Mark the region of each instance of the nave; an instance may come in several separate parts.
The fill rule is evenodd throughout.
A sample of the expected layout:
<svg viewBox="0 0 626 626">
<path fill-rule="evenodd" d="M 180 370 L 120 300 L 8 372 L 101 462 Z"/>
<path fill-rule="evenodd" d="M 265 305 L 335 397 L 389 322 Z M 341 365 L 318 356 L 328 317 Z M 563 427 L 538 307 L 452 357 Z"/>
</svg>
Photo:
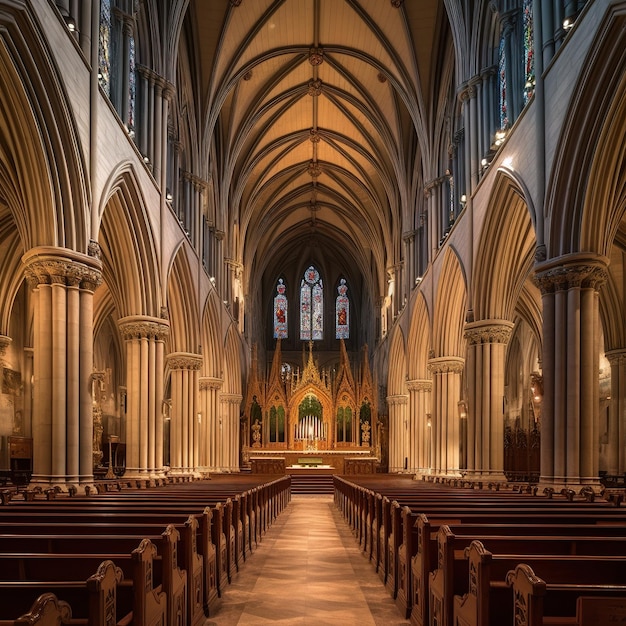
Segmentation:
<svg viewBox="0 0 626 626">
<path fill-rule="evenodd" d="M 334 626 L 338 624 L 345 626 L 398 626 L 410 623 L 403 620 L 394 602 L 367 559 L 363 556 L 348 526 L 341 516 L 330 495 L 293 495 L 287 507 L 276 520 L 244 568 L 226 589 L 220 608 L 214 617 L 207 620 L 206 626 L 251 626 L 271 623 L 286 626 Z"/>
</svg>

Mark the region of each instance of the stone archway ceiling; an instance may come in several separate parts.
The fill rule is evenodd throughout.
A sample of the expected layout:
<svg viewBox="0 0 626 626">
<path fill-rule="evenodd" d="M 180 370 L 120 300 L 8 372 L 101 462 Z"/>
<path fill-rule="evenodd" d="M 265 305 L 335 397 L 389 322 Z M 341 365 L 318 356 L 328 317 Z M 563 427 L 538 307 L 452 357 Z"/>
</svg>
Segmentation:
<svg viewBox="0 0 626 626">
<path fill-rule="evenodd" d="M 208 105 L 207 136 L 219 137 L 218 155 L 222 210 L 228 210 L 231 224 L 237 222 L 244 262 L 262 272 L 276 251 L 298 244 L 316 232 L 328 256 L 349 247 L 362 274 L 385 279 L 385 267 L 396 262 L 394 248 L 402 231 L 401 207 L 408 202 L 402 191 L 411 188 L 415 156 L 424 152 L 425 103 L 431 77 L 431 60 L 444 3 L 430 0 L 195 0 L 204 89 Z M 215 16 L 222 10 L 223 22 L 219 33 L 215 25 Z"/>
</svg>

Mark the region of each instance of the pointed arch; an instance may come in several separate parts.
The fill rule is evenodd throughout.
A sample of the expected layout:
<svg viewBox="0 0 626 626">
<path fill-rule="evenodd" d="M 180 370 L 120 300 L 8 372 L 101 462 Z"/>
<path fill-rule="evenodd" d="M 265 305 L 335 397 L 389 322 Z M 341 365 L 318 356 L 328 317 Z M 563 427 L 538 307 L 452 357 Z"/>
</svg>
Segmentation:
<svg viewBox="0 0 626 626">
<path fill-rule="evenodd" d="M 436 357 L 464 356 L 465 348 L 465 341 L 463 337 L 467 297 L 466 283 L 460 261 L 454 249 L 451 247 L 446 250 L 442 266 L 435 300 L 433 336 L 433 350 Z"/>
<path fill-rule="evenodd" d="M 181 245 L 174 257 L 168 280 L 168 294 L 167 298 L 170 323 L 170 349 L 174 352 L 182 352 L 197 353 L 200 342 L 199 337 L 198 303 L 195 297 L 198 291 L 190 265 L 189 261 L 185 254 L 185 248 Z"/>
<path fill-rule="evenodd" d="M 213 289 L 209 294 L 206 300 L 203 313 L 201 334 L 202 338 L 202 344 L 204 376 L 215 378 L 221 378 L 224 361 L 224 353 L 220 330 L 221 329 L 220 316 L 219 312 L 221 303 L 216 293 Z"/>
<path fill-rule="evenodd" d="M 533 268 L 536 239 L 525 191 L 509 172 L 498 170 L 484 220 L 484 228 L 478 238 L 476 261 L 472 281 L 474 316 L 476 320 L 491 319 L 500 319 L 512 321 L 516 304 L 524 284 L 531 274 Z"/>
<path fill-rule="evenodd" d="M 5 4 L 0 11 L 0 83 L 12 88 L 0 90 L 0 194 L 13 214 L 24 252 L 38 246 L 58 246 L 86 254 L 89 237 L 88 219 L 89 193 L 86 166 L 81 154 L 80 138 L 57 70 L 51 61 L 55 56 L 45 46 L 45 38 L 27 9 L 22 10 L 19 3 Z"/>
<path fill-rule="evenodd" d="M 623 141 L 626 131 L 626 77 L 623 71 L 626 46 L 626 16 L 621 5 L 616 5 L 608 10 L 603 23 L 599 26 L 597 39 L 591 47 L 592 52 L 585 63 L 585 70 L 575 91 L 570 111 L 566 113 L 559 144 L 555 151 L 556 158 L 552 175 L 547 188 L 546 203 L 550 216 L 550 227 L 546 237 L 549 258 L 574 252 L 594 252 L 607 257 L 626 208 L 626 146 Z"/>
<path fill-rule="evenodd" d="M 227 330 L 224 348 L 223 379 L 222 394 L 242 395 L 242 383 L 246 369 L 243 355 L 242 344 L 235 324 L 231 324 Z"/>
<path fill-rule="evenodd" d="M 111 176 L 103 194 L 99 238 L 103 264 L 103 276 L 107 287 L 111 290 L 116 309 L 120 318 L 132 315 L 160 316 L 161 288 L 158 280 L 159 272 L 154 234 L 148 218 L 145 203 L 133 167 L 128 164 L 121 164 Z"/>
<path fill-rule="evenodd" d="M 403 395 L 407 393 L 406 387 L 407 371 L 407 361 L 404 335 L 400 327 L 395 327 L 392 333 L 389 352 L 389 365 L 387 389 L 388 396 Z"/>
<path fill-rule="evenodd" d="M 412 316 L 407 345 L 408 365 L 408 376 L 409 380 L 420 379 L 425 379 L 429 377 L 429 373 L 427 368 L 428 356 L 431 346 L 429 313 L 424 295 L 421 291 L 417 297 Z"/>
</svg>

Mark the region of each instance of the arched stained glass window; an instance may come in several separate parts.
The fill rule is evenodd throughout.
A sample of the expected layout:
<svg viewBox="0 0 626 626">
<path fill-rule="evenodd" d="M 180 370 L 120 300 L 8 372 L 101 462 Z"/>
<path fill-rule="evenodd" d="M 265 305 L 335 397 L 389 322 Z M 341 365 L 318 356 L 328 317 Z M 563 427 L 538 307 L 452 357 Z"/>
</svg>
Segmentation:
<svg viewBox="0 0 626 626">
<path fill-rule="evenodd" d="M 287 323 L 288 319 L 288 301 L 285 294 L 286 288 L 282 278 L 278 280 L 276 288 L 277 294 L 274 298 L 274 338 L 288 338 L 288 327 Z"/>
<path fill-rule="evenodd" d="M 499 74 L 499 107 L 500 113 L 499 120 L 501 129 L 507 128 L 509 124 L 507 101 L 506 59 L 505 48 L 505 39 L 503 35 L 500 40 L 499 49 L 498 76 Z"/>
<path fill-rule="evenodd" d="M 106 94 L 110 96 L 111 68 L 112 27 L 111 12 L 111 0 L 101 0 L 100 7 L 99 36 L 99 82 Z"/>
<path fill-rule="evenodd" d="M 300 340 L 323 340 L 323 284 L 318 271 L 314 266 L 310 266 L 305 272 L 301 282 L 300 299 Z"/>
<path fill-rule="evenodd" d="M 524 77 L 525 81 L 524 92 L 524 103 L 528 102 L 534 92 L 535 81 L 534 64 L 534 43 L 533 20 L 533 14 L 532 10 L 533 0 L 524 0 L 523 9 L 524 48 Z"/>
<path fill-rule="evenodd" d="M 336 315 L 336 339 L 349 339 L 349 323 L 350 319 L 349 312 L 349 300 L 347 294 L 348 288 L 346 284 L 346 280 L 342 278 L 338 287 L 338 295 L 336 299 L 336 305 L 335 309 Z"/>
</svg>

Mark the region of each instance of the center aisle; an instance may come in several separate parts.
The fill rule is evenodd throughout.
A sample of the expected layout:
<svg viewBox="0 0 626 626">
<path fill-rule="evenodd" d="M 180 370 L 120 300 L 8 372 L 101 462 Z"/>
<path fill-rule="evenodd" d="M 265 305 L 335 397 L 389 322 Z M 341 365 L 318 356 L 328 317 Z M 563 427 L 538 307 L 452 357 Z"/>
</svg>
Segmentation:
<svg viewBox="0 0 626 626">
<path fill-rule="evenodd" d="M 206 626 L 250 626 L 266 624 L 282 624 L 286 626 L 398 626 L 410 623 L 403 620 L 397 607 L 368 560 L 362 555 L 349 528 L 335 507 L 332 495 L 293 495 L 288 507 L 279 515 L 259 545 L 227 588 L 216 616 L 206 620 Z"/>
</svg>

